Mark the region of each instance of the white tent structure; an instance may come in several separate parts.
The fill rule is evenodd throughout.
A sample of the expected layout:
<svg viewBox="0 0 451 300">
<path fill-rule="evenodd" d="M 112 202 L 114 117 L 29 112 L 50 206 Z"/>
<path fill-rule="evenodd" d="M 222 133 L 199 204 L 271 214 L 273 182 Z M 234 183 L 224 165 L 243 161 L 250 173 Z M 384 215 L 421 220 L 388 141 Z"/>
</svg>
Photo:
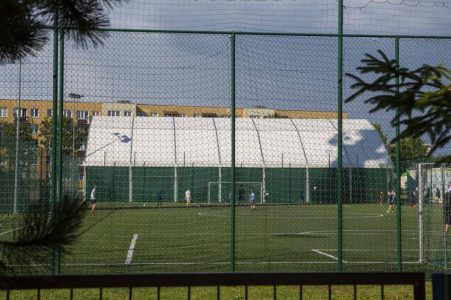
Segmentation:
<svg viewBox="0 0 451 300">
<path fill-rule="evenodd" d="M 114 163 L 118 166 L 142 165 L 151 166 L 171 166 L 193 164 L 200 166 L 231 166 L 231 121 L 226 118 L 184 118 L 162 117 L 116 117 L 98 116 L 93 118 L 90 127 L 84 166 L 110 166 Z M 299 119 L 262 119 L 236 118 L 236 163 L 241 166 L 250 167 L 272 166 L 277 167 L 283 164 L 299 167 L 313 166 L 320 167 L 329 167 L 331 162 L 335 162 L 337 157 L 337 120 Z M 343 129 L 343 167 L 379 168 L 390 164 L 386 148 L 373 126 L 366 120 L 352 120 L 344 120 Z"/>
<path fill-rule="evenodd" d="M 149 167 L 174 167 L 174 178 L 177 178 L 177 168 L 189 166 L 218 168 L 221 175 L 221 168 L 229 168 L 231 164 L 231 120 L 227 118 L 135 117 L 121 117 L 95 116 L 91 122 L 88 139 L 86 156 L 84 166 L 107 167 L 111 166 L 132 167 L 142 166 Z M 235 158 L 236 166 L 247 168 L 263 168 L 263 189 L 265 190 L 265 169 L 286 167 L 307 169 L 312 168 L 335 168 L 337 158 L 337 121 L 322 119 L 268 119 L 236 118 Z M 387 168 L 391 166 L 389 156 L 379 134 L 368 120 L 347 119 L 343 121 L 343 168 Z M 132 171 L 129 175 L 129 202 L 133 197 Z M 174 179 L 174 200 L 177 200 L 178 181 Z M 307 173 L 307 202 L 309 199 L 309 182 Z M 220 174 L 218 181 L 222 182 Z"/>
</svg>

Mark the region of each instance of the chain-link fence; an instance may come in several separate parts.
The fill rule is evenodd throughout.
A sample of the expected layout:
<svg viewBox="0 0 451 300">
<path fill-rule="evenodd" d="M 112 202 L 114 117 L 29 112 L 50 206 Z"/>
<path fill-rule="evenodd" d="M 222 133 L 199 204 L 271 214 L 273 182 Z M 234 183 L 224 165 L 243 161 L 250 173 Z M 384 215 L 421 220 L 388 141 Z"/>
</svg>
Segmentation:
<svg viewBox="0 0 451 300">
<path fill-rule="evenodd" d="M 79 50 L 70 42 L 60 41 L 61 56 L 48 47 L 36 57 L 2 67 L 1 132 L 1 208 L 4 219 L 26 211 L 28 203 L 42 199 L 57 201 L 63 193 L 78 191 L 89 202 L 95 189 L 97 211 L 86 218 L 81 235 L 71 254 L 59 261 L 60 273 L 223 271 L 271 271 L 442 270 L 448 268 L 443 212 L 445 188 L 450 180 L 449 169 L 424 165 L 426 152 L 416 147 L 401 146 L 401 155 L 397 157 L 390 141 L 397 132 L 390 124 L 392 113 L 368 113 L 371 107 L 358 101 L 343 104 L 343 100 L 351 94 L 349 78 L 344 77 L 343 90 L 339 86 L 339 70 L 352 74 L 366 53 L 375 54 L 381 49 L 390 58 L 399 57 L 401 65 L 414 68 L 424 63 L 449 65 L 451 38 L 404 38 L 384 36 L 344 36 L 343 55 L 339 55 L 339 37 L 335 35 L 299 35 L 112 31 L 104 46 L 96 49 Z M 60 83 L 54 86 L 52 64 L 58 72 Z M 396 174 L 396 161 L 401 163 L 400 174 Z M 2 235 L 12 230 L 5 226 Z M 441 189 L 437 200 L 435 191 Z"/>
</svg>

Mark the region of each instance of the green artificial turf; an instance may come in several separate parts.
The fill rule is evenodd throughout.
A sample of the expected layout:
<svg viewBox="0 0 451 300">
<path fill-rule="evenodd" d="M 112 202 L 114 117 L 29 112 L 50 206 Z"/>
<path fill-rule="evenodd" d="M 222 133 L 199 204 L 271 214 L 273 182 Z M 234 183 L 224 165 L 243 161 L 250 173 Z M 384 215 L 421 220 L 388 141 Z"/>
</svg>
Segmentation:
<svg viewBox="0 0 451 300">
<path fill-rule="evenodd" d="M 226 272 L 231 270 L 232 241 L 231 210 L 228 206 L 199 207 L 195 206 L 145 207 L 122 209 L 101 209 L 102 205 L 95 215 L 87 215 L 79 241 L 72 247 L 72 254 L 63 258 L 61 268 L 62 274 L 96 273 L 179 272 Z M 262 205 L 253 210 L 246 206 L 236 207 L 235 222 L 235 246 L 236 271 L 289 271 L 298 272 L 337 271 L 338 243 L 337 225 L 337 205 Z M 386 207 L 373 204 L 356 204 L 343 206 L 343 271 L 396 271 L 398 258 L 396 213 L 386 213 Z M 445 262 L 440 207 L 428 207 L 425 219 L 423 263 L 419 263 L 419 233 L 417 208 L 407 206 L 402 208 L 402 260 L 404 270 L 442 269 Z M 137 243 L 130 249 L 134 234 Z"/>
</svg>

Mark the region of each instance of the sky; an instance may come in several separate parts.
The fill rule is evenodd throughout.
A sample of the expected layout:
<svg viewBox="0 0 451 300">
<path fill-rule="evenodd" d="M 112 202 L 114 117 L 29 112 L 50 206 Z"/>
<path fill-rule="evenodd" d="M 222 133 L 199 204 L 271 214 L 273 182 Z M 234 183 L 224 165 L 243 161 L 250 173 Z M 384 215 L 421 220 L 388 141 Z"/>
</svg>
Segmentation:
<svg viewBox="0 0 451 300">
<path fill-rule="evenodd" d="M 112 26 L 120 28 L 139 28 L 205 30 L 220 30 L 283 32 L 337 33 L 338 8 L 337 0 L 151 0 L 129 0 L 131 1 L 112 11 Z M 439 1 L 427 0 L 344 0 L 344 31 L 350 33 L 405 34 L 431 34 L 450 35 L 451 25 L 451 0 L 445 0 Z"/>
<path fill-rule="evenodd" d="M 153 104 L 230 106 L 230 84 L 230 35 L 124 33 L 111 33 L 103 47 L 81 50 L 67 40 L 65 48 L 65 95 L 76 93 L 84 96 L 80 101 L 109 101 L 128 100 L 133 102 Z M 236 98 L 238 107 L 266 106 L 270 108 L 337 111 L 337 39 L 333 37 L 238 36 L 236 38 Z M 315 33 L 337 33 L 338 23 L 337 0 L 129 0 L 110 12 L 111 28 L 211 31 Z M 451 35 L 451 1 L 371 0 L 344 0 L 344 32 L 350 34 L 417 35 Z M 21 65 L 21 99 L 52 99 L 52 54 L 51 43 L 35 58 L 26 58 Z M 425 63 L 451 66 L 451 40 L 402 39 L 400 45 L 400 61 L 402 65 L 413 68 Z M 375 54 L 379 48 L 394 58 L 394 40 L 385 38 L 344 38 L 344 72 L 354 73 L 365 53 Z M 350 118 L 363 118 L 380 123 L 391 136 L 394 130 L 388 125 L 392 115 L 387 113 L 368 114 L 369 107 L 357 100 L 342 107 Z M 18 98 L 19 68 L 17 64 L 0 66 L 0 98 Z M 344 78 L 344 98 L 350 95 L 350 79 Z"/>
</svg>

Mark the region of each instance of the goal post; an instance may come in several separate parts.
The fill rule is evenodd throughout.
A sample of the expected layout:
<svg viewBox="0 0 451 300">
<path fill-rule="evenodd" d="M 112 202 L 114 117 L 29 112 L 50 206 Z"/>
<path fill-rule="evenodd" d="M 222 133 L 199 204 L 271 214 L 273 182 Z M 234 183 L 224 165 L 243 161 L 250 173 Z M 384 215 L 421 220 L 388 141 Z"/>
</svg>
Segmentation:
<svg viewBox="0 0 451 300">
<path fill-rule="evenodd" d="M 418 194 L 418 230 L 419 262 L 423 263 L 427 261 L 442 261 L 446 266 L 447 262 L 447 256 L 439 253 L 447 253 L 447 244 L 444 232 L 444 221 L 442 210 L 443 210 L 445 191 L 445 185 L 451 178 L 451 169 L 447 166 L 442 166 L 431 163 L 419 163 L 417 167 L 417 184 L 415 188 L 415 194 Z M 437 241 L 444 248 L 439 251 L 433 251 L 437 246 Z"/>
<path fill-rule="evenodd" d="M 262 182 L 235 182 L 235 203 L 239 204 L 242 203 L 249 203 L 249 196 L 252 190 L 255 194 L 255 198 L 258 202 L 263 203 L 263 194 L 264 194 Z M 211 181 L 208 184 L 208 204 L 217 203 L 231 203 L 232 182 Z M 240 190 L 242 191 L 240 194 Z"/>
</svg>

